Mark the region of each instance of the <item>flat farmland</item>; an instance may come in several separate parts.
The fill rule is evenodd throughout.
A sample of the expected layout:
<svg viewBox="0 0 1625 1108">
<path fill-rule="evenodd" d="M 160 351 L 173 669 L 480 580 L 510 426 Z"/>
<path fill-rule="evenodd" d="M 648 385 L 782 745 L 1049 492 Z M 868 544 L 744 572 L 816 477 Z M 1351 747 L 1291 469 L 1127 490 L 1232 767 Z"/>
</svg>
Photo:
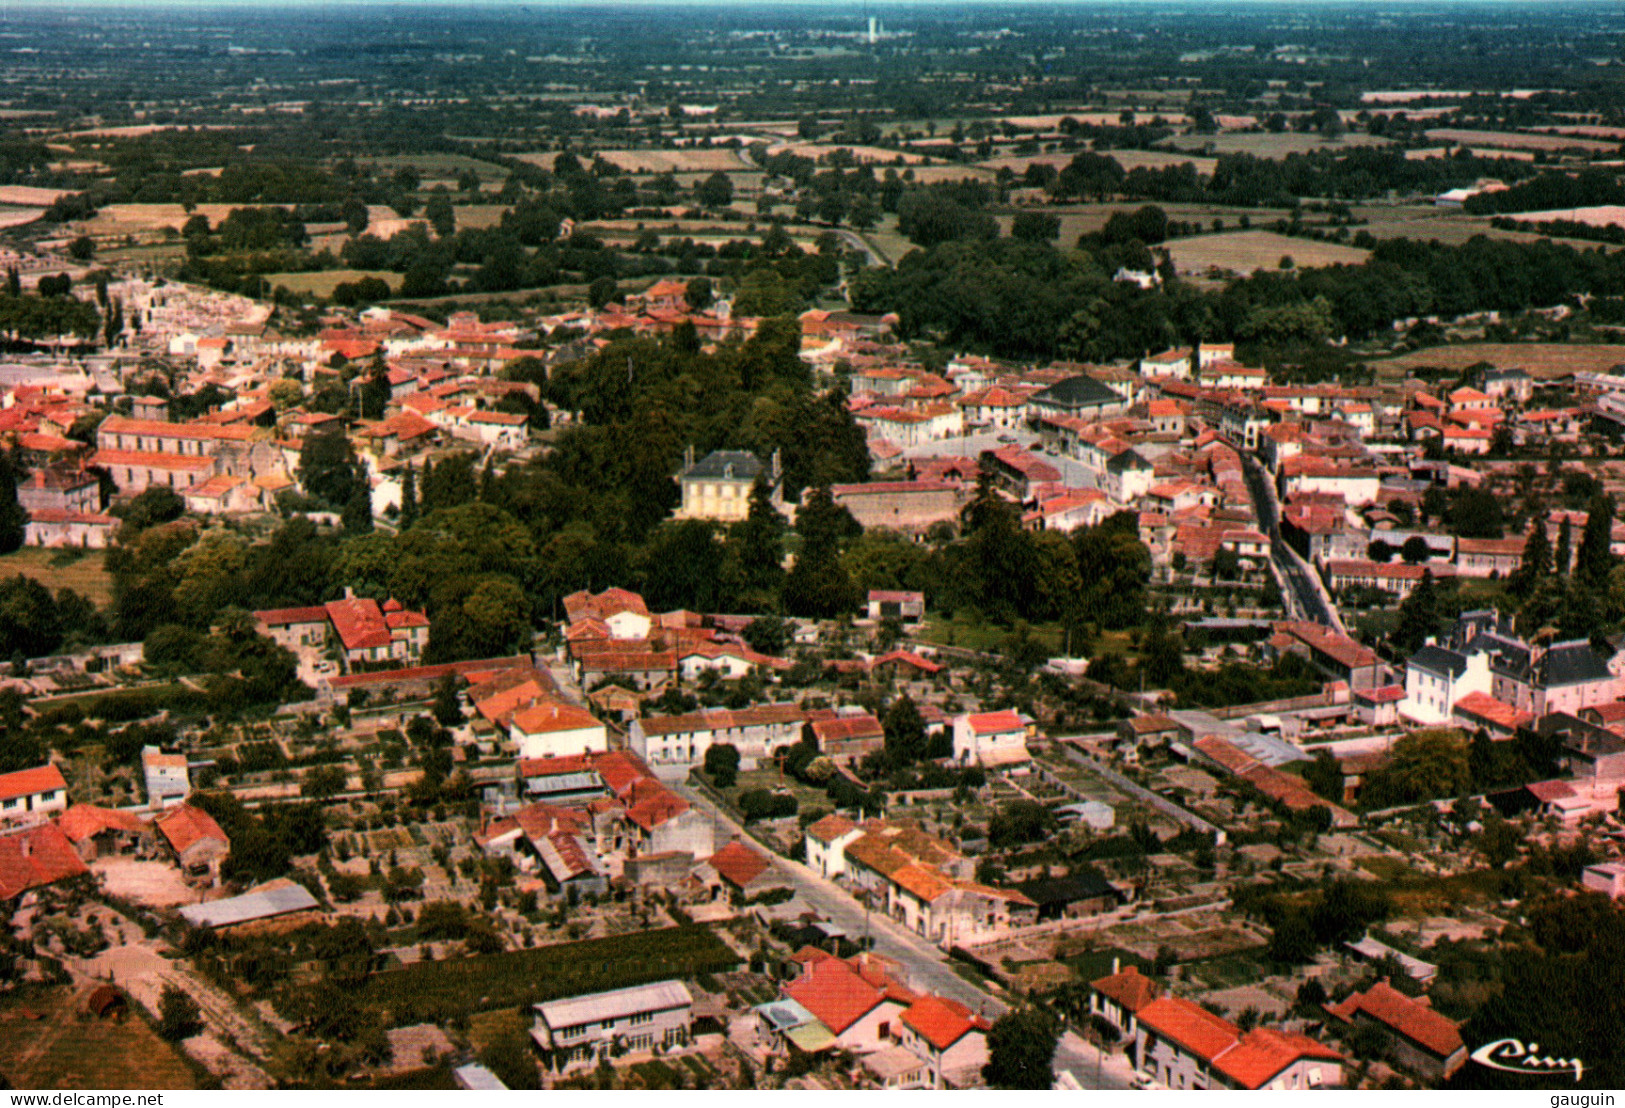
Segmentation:
<svg viewBox="0 0 1625 1108">
<path fill-rule="evenodd" d="M 507 170 L 500 166 L 464 155 L 447 153 L 421 153 L 415 154 L 366 157 L 355 159 L 358 163 L 375 167 L 383 172 L 391 172 L 407 166 L 416 170 L 424 177 L 455 177 L 464 171 L 473 170 L 482 180 L 501 180 L 508 176 Z"/>
<path fill-rule="evenodd" d="M 1473 157 L 1492 159 L 1496 158 L 1532 162 L 1535 158 L 1535 151 L 1478 146 L 1466 148 Z M 1442 158 L 1452 156 L 1459 148 L 1450 146 L 1406 150 L 1405 154 L 1406 160 L 1422 160 Z"/>
<path fill-rule="evenodd" d="M 1388 140 L 1364 134 L 1347 134 L 1336 140 L 1326 140 L 1317 134 L 1286 133 L 1237 133 L 1206 135 L 1186 134 L 1165 139 L 1165 144 L 1177 150 L 1210 153 L 1215 156 L 1244 153 L 1267 159 L 1283 159 L 1290 154 L 1324 150 L 1344 150 L 1356 147 L 1388 145 Z"/>
<path fill-rule="evenodd" d="M 272 274 L 265 275 L 266 283 L 273 289 L 279 286 L 286 287 L 292 294 L 330 297 L 335 287 L 342 283 L 353 283 L 369 277 L 374 277 L 384 280 L 393 292 L 398 290 L 403 280 L 402 275 L 387 271 L 344 269 Z"/>
<path fill-rule="evenodd" d="M 1532 127 L 1530 131 L 1625 142 L 1625 128 L 1596 125 L 1561 125 Z"/>
<path fill-rule="evenodd" d="M 1600 206 L 1516 213 L 1510 216 L 1514 221 L 1534 223 L 1561 220 L 1597 227 L 1613 225 L 1625 227 L 1625 206 L 1617 205 Z"/>
<path fill-rule="evenodd" d="M 927 161 L 922 155 L 869 146 L 837 144 L 805 143 L 791 143 L 769 147 L 769 154 L 777 154 L 787 151 L 803 157 L 818 159 L 841 149 L 847 150 L 857 161 L 878 164 L 898 164 L 919 165 Z"/>
<path fill-rule="evenodd" d="M 1429 130 L 1424 134 L 1431 140 L 1471 146 L 1553 152 L 1576 149 L 1585 151 L 1610 152 L 1618 149 L 1618 143 L 1562 135 L 1442 128 Z"/>
<path fill-rule="evenodd" d="M 150 1026 L 135 1013 L 126 1014 L 122 1020 L 80 1018 L 85 994 L 64 988 L 20 998 L 9 997 L 0 1010 L 0 1033 L 7 1045 L 0 1057 L 0 1070 L 15 1089 L 196 1089 L 193 1072 L 174 1047 L 159 1038 Z"/>
<path fill-rule="evenodd" d="M 34 580 L 54 591 L 67 587 L 101 606 L 111 602 L 112 578 L 105 568 L 103 551 L 82 552 L 34 547 L 24 547 L 14 552 L 0 557 L 0 578 L 9 578 L 20 575 Z"/>
<path fill-rule="evenodd" d="M 1080 235 L 1100 231 L 1114 212 L 1130 213 L 1143 205 L 1137 201 L 1118 201 L 1099 204 L 1058 206 L 1038 209 L 1047 214 L 1057 215 L 1061 219 L 1060 245 L 1067 246 L 1074 244 Z M 1250 209 L 1198 204 L 1161 204 L 1162 208 L 1170 220 L 1198 223 L 1207 228 L 1215 218 L 1222 219 L 1227 227 L 1236 227 L 1244 214 L 1254 223 L 1267 223 L 1289 214 L 1283 209 Z M 1001 226 L 1006 234 L 1009 229 L 1010 217 L 1001 217 Z"/>
<path fill-rule="evenodd" d="M 1535 378 L 1554 378 L 1577 372 L 1601 372 L 1625 362 L 1625 345 L 1603 344 L 1522 344 L 1467 343 L 1425 349 L 1370 363 L 1381 377 L 1399 378 L 1415 368 L 1434 367 L 1459 371 L 1483 361 L 1496 366 L 1522 368 Z"/>
<path fill-rule="evenodd" d="M 924 185 L 955 181 L 972 180 L 993 181 L 996 175 L 995 171 L 982 165 L 947 164 L 945 165 L 919 165 L 910 167 L 915 181 Z"/>
<path fill-rule="evenodd" d="M 1027 130 L 1057 130 L 1064 119 L 1070 118 L 1086 126 L 1117 126 L 1121 124 L 1121 112 L 1103 111 L 1096 110 L 1021 116 L 1002 117 L 1000 121 Z M 1189 117 L 1181 111 L 1156 112 L 1148 111 L 1135 111 L 1134 122 L 1139 125 L 1149 124 L 1159 119 L 1171 125 L 1177 126 L 1189 123 Z"/>
<path fill-rule="evenodd" d="M 739 151 L 731 148 L 699 148 L 672 150 L 620 150 L 600 151 L 598 156 L 628 172 L 639 173 L 738 171 L 752 168 Z"/>
<path fill-rule="evenodd" d="M 1216 158 L 1170 151 L 1112 150 L 1103 153 L 1117 162 L 1126 172 L 1137 168 L 1158 169 L 1173 165 L 1191 164 L 1195 166 L 1199 176 L 1211 176 L 1216 164 Z M 1060 169 L 1070 163 L 1076 152 L 1054 152 L 1034 155 L 1008 155 L 996 157 L 977 163 L 981 167 L 994 172 L 1002 168 L 1010 168 L 1019 178 L 1032 164 L 1048 164 Z M 916 168 L 916 177 L 921 173 Z"/>
<path fill-rule="evenodd" d="M 1316 268 L 1341 264 L 1359 265 L 1369 257 L 1369 251 L 1349 246 L 1281 235 L 1273 232 L 1251 230 L 1174 239 L 1165 244 L 1179 272 L 1201 274 L 1214 267 L 1242 274 L 1277 269 L 1283 256 L 1290 256 L 1296 268 Z"/>
<path fill-rule="evenodd" d="M 179 231 L 192 216 L 200 214 L 206 216 L 212 225 L 216 225 L 235 209 L 245 207 L 289 207 L 289 205 L 217 204 L 198 204 L 190 213 L 177 204 L 113 204 L 100 209 L 93 218 L 79 225 L 92 236 L 149 234 L 162 231 L 166 227 Z"/>
<path fill-rule="evenodd" d="M 1352 208 L 1355 217 L 1367 221 L 1364 225 L 1353 229 L 1367 231 L 1378 239 L 1406 238 L 1424 241 L 1435 240 L 1445 245 L 1460 245 L 1477 235 L 1522 242 L 1530 242 L 1549 237 L 1530 231 L 1509 231 L 1493 227 L 1488 216 L 1471 215 L 1456 209 L 1443 209 L 1425 205 L 1382 205 L 1358 206 Z M 1570 242 L 1578 248 L 1593 249 L 1598 244 L 1568 239 L 1555 239 L 1554 241 Z"/>
</svg>

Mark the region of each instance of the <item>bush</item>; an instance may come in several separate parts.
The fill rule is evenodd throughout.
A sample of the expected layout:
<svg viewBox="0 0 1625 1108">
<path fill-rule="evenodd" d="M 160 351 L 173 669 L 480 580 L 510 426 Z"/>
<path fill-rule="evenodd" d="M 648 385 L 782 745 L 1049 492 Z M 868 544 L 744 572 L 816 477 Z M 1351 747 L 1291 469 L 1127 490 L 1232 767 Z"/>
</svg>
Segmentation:
<svg viewBox="0 0 1625 1108">
<path fill-rule="evenodd" d="M 199 1006 L 191 996 L 172 985 L 165 985 L 160 1000 L 160 1016 L 158 1032 L 164 1039 L 174 1042 L 188 1038 L 202 1031 L 201 1012 Z"/>
<path fill-rule="evenodd" d="M 767 789 L 755 789 L 744 792 L 739 798 L 739 808 L 746 822 L 794 816 L 799 808 L 794 795 L 775 793 Z"/>
</svg>

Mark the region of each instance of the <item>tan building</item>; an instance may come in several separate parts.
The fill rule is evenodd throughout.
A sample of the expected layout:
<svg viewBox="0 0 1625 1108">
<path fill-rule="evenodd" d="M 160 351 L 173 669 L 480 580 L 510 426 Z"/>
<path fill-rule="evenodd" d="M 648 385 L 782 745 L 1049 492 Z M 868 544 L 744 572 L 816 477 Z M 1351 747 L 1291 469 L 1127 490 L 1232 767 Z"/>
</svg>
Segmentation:
<svg viewBox="0 0 1625 1108">
<path fill-rule="evenodd" d="M 706 519 L 724 522 L 737 522 L 747 518 L 752 489 L 759 476 L 769 483 L 771 499 L 777 508 L 782 504 L 779 493 L 782 477 L 777 452 L 768 467 L 755 455 L 744 451 L 714 451 L 696 463 L 693 451 L 690 447 L 685 456 L 685 465 L 678 478 L 682 493 L 682 503 L 674 515 L 678 519 Z"/>
</svg>

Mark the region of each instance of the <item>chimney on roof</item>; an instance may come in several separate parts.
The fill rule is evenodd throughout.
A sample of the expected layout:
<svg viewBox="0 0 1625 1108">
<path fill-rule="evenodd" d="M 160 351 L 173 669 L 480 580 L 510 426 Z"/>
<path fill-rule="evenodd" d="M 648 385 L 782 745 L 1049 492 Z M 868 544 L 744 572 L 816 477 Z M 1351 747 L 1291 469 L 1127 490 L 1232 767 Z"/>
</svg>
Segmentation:
<svg viewBox="0 0 1625 1108">
<path fill-rule="evenodd" d="M 1120 972 L 1120 957 L 1114 955 L 1112 963 L 1112 972 L 1114 976 Z"/>
<path fill-rule="evenodd" d="M 684 466 L 685 470 L 693 467 L 695 463 L 695 454 L 693 445 L 691 444 L 685 447 L 684 456 Z"/>
</svg>

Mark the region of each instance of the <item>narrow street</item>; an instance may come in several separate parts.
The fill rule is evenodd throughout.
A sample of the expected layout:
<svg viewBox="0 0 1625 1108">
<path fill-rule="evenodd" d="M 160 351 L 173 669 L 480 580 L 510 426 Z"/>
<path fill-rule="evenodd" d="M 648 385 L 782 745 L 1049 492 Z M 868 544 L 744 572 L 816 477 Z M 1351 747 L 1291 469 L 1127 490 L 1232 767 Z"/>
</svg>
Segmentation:
<svg viewBox="0 0 1625 1108">
<path fill-rule="evenodd" d="M 1290 613 L 1296 617 L 1321 624 L 1339 632 L 1346 632 L 1341 620 L 1314 571 L 1282 537 L 1280 529 L 1280 511 L 1275 492 L 1262 468 L 1254 458 L 1238 448 L 1259 527 L 1271 541 L 1271 558 L 1289 588 L 1290 595 L 1285 597 Z"/>
<path fill-rule="evenodd" d="M 881 914 L 869 911 L 842 888 L 800 863 L 772 854 L 775 867 L 786 875 L 797 894 L 822 916 L 846 930 L 855 939 L 867 935 L 872 938 L 874 951 L 903 965 L 909 986 L 954 999 L 994 1021 L 1011 1006 L 956 972 L 945 952 Z M 1067 1068 L 1087 1088 L 1128 1089 L 1130 1069 L 1122 1056 L 1099 1058 L 1099 1051 L 1076 1034 L 1068 1031 L 1058 1046 L 1054 1061 L 1056 1072 Z M 683 782 L 670 782 L 673 789 L 712 818 L 719 848 L 732 835 L 751 842 L 755 838 L 705 795 Z M 1097 1067 L 1101 1084 L 1095 1084 Z"/>
</svg>

